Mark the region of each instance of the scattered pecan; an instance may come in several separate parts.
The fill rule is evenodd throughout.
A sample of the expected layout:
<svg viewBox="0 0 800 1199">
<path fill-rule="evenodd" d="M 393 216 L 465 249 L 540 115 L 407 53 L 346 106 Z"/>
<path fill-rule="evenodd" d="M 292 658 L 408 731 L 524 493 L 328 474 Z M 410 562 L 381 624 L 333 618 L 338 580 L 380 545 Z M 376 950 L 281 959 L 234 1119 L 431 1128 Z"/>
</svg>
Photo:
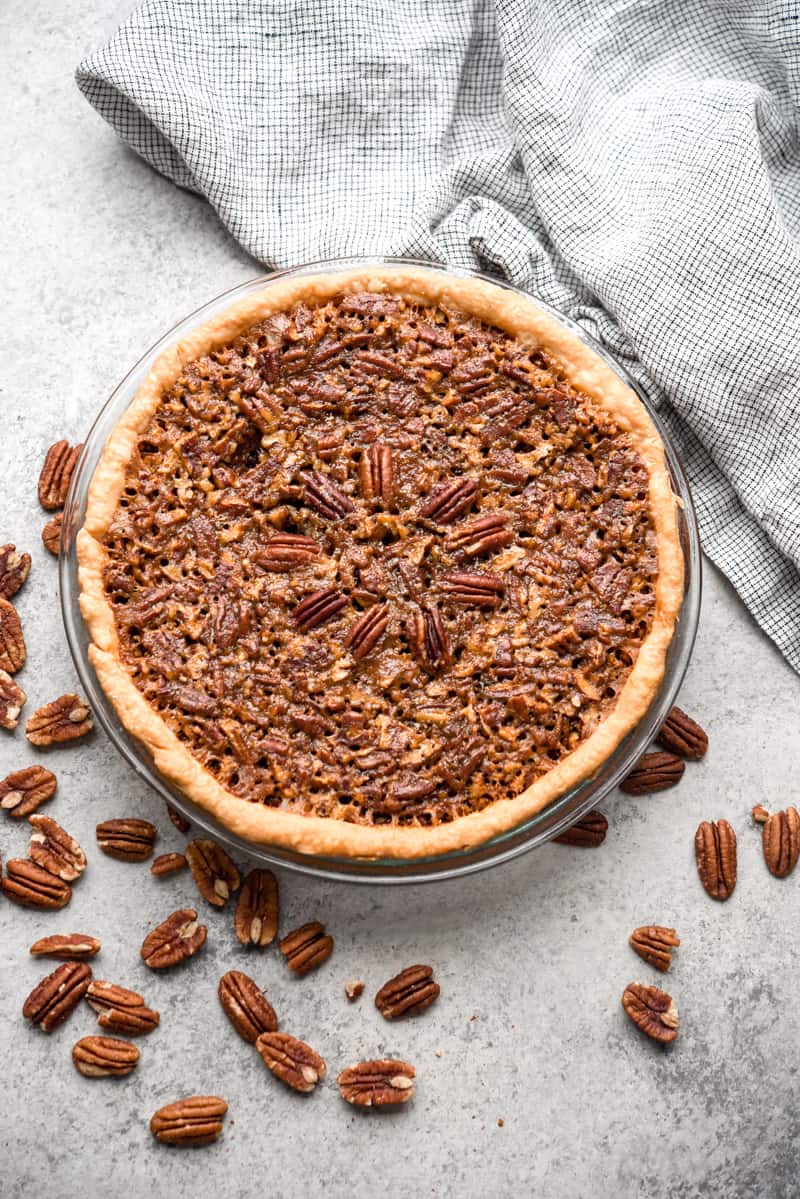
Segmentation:
<svg viewBox="0 0 800 1199">
<path fill-rule="evenodd" d="M 119 818 L 101 822 L 96 827 L 96 837 L 98 845 L 103 853 L 118 860 L 135 862 L 144 861 L 152 855 L 157 833 L 155 826 L 148 821 L 138 818 Z"/>
<path fill-rule="evenodd" d="M 277 1031 L 278 1021 L 274 1010 L 255 981 L 243 972 L 231 970 L 220 978 L 218 992 L 220 1003 L 233 1026 L 242 1038 L 249 1043 L 255 1043 L 262 1033 Z"/>
<path fill-rule="evenodd" d="M 800 856 L 800 817 L 795 807 L 791 806 L 784 811 L 779 811 L 771 814 L 763 826 L 762 845 L 765 862 L 770 872 L 777 878 L 787 877 L 794 869 Z"/>
<path fill-rule="evenodd" d="M 150 868 L 151 874 L 157 877 L 160 877 L 173 874 L 186 868 L 188 864 L 186 857 L 182 854 L 178 852 L 170 852 L 158 856 L 153 862 Z"/>
<path fill-rule="evenodd" d="M 306 1093 L 313 1091 L 317 1083 L 326 1073 L 326 1065 L 321 1056 L 305 1043 L 286 1033 L 276 1032 L 264 1032 L 255 1041 L 256 1048 L 265 1064 L 275 1076 L 297 1092 Z"/>
<path fill-rule="evenodd" d="M 439 588 L 448 598 L 457 603 L 466 605 L 489 608 L 497 607 L 504 594 L 505 586 L 501 577 L 495 574 L 476 572 L 453 572 L 439 576 Z"/>
<path fill-rule="evenodd" d="M 354 511 L 355 507 L 351 499 L 340 488 L 324 475 L 315 471 L 307 471 L 302 474 L 305 490 L 305 501 L 307 506 L 325 518 L 331 520 L 339 519 Z"/>
<path fill-rule="evenodd" d="M 283 937 L 279 943 L 279 947 L 285 958 L 288 966 L 295 973 L 301 976 L 316 968 L 329 958 L 335 945 L 333 937 L 325 934 L 325 925 L 317 921 L 304 924 Z"/>
<path fill-rule="evenodd" d="M 554 838 L 554 842 L 579 847 L 598 847 L 604 842 L 608 827 L 608 821 L 604 814 L 598 810 L 591 810 L 573 825 Z"/>
<path fill-rule="evenodd" d="M 17 727 L 21 710 L 27 699 L 26 693 L 5 670 L 0 669 L 0 727 L 11 730 Z"/>
<path fill-rule="evenodd" d="M 215 1096 L 192 1096 L 177 1101 L 161 1108 L 151 1117 L 150 1130 L 159 1142 L 185 1147 L 202 1146 L 216 1141 L 222 1130 L 222 1121 L 229 1107 L 224 1100 Z"/>
<path fill-rule="evenodd" d="M 311 538 L 297 534 L 281 533 L 269 538 L 262 549 L 256 552 L 254 559 L 258 565 L 271 572 L 287 572 L 311 562 L 320 554 L 320 546 Z"/>
<path fill-rule="evenodd" d="M 677 936 L 674 929 L 661 926 L 641 926 L 633 931 L 629 939 L 629 943 L 636 953 L 652 966 L 663 972 L 667 971 L 671 965 L 673 948 L 680 946 L 680 940 Z"/>
<path fill-rule="evenodd" d="M 76 694 L 68 693 L 38 709 L 29 719 L 26 724 L 26 736 L 31 743 L 41 747 L 73 741 L 87 734 L 92 728 L 92 721 L 90 709 Z"/>
<path fill-rule="evenodd" d="M 405 1103 L 413 1097 L 416 1072 L 412 1065 L 397 1059 L 382 1059 L 361 1062 L 345 1069 L 338 1076 L 338 1086 L 343 1099 L 353 1105 L 361 1107 L 380 1107 Z"/>
<path fill-rule="evenodd" d="M 470 478 L 458 478 L 442 484 L 434 488 L 420 508 L 421 515 L 440 524 L 450 524 L 467 511 L 472 504 L 477 494 L 477 482 Z"/>
<path fill-rule="evenodd" d="M 695 852 L 698 872 L 703 886 L 711 898 L 722 901 L 727 900 L 732 894 L 736 885 L 737 875 L 737 850 L 736 835 L 730 824 L 724 820 L 716 822 L 701 822 L 695 836 Z"/>
<path fill-rule="evenodd" d="M 57 787 L 56 775 L 40 765 L 33 765 L 12 773 L 0 782 L 0 806 L 15 818 L 22 818 L 35 811 L 39 806 L 53 797 Z"/>
<path fill-rule="evenodd" d="M 63 508 L 66 501 L 71 477 L 83 447 L 81 443 L 72 448 L 66 440 L 62 440 L 49 447 L 38 481 L 38 495 L 41 506 L 50 511 Z"/>
<path fill-rule="evenodd" d="M 365 983 L 361 980 L 350 979 L 345 984 L 345 991 L 347 998 L 350 1002 L 354 1002 L 360 998 L 365 989 Z"/>
<path fill-rule="evenodd" d="M 86 993 L 86 998 L 89 1005 L 98 1015 L 98 1024 L 103 1028 L 129 1035 L 145 1034 L 154 1030 L 160 1022 L 159 1012 L 149 1008 L 140 994 L 104 980 L 93 980 Z"/>
<path fill-rule="evenodd" d="M 416 656 L 431 667 L 450 660 L 450 650 L 447 635 L 438 609 L 434 607 L 419 608 L 409 617 L 406 628 L 408 640 Z"/>
<path fill-rule="evenodd" d="M 173 913 L 147 935 L 142 945 L 140 953 L 146 965 L 152 969 L 169 968 L 194 955 L 206 941 L 207 927 L 197 923 L 197 911 L 190 909 L 180 909 Z"/>
<path fill-rule="evenodd" d="M 44 525 L 42 530 L 41 537 L 44 546 L 53 556 L 58 556 L 60 549 L 63 519 L 63 512 L 59 512 Z"/>
<path fill-rule="evenodd" d="M 392 450 L 387 446 L 376 442 L 362 456 L 359 467 L 360 487 L 365 499 L 380 498 L 388 509 L 392 504 L 394 496 L 394 471 Z"/>
<path fill-rule="evenodd" d="M 71 882 L 79 878 L 86 866 L 86 856 L 80 844 L 49 816 L 34 814 L 29 817 L 29 822 L 34 828 L 29 845 L 29 856 L 38 865 L 64 881 Z"/>
<path fill-rule="evenodd" d="M 190 828 L 190 823 L 180 812 L 169 804 L 165 804 L 168 816 L 171 822 L 178 831 L 183 834 L 187 833 Z"/>
<path fill-rule="evenodd" d="M 393 1020 L 406 1015 L 415 1015 L 420 1013 L 432 1004 L 440 995 L 440 987 L 433 979 L 433 969 L 428 965 L 415 965 L 407 968 L 388 981 L 380 988 L 375 997 L 375 1005 L 386 1020 Z"/>
<path fill-rule="evenodd" d="M 0 878 L 0 888 L 9 900 L 23 907 L 58 910 L 70 903 L 72 893 L 70 885 L 28 859 L 10 859 L 6 867 L 6 877 Z"/>
<path fill-rule="evenodd" d="M 322 625 L 339 613 L 348 604 L 348 600 L 338 589 L 331 587 L 313 593 L 303 599 L 295 608 L 293 614 L 293 620 L 298 629 L 303 632 L 308 632 Z"/>
<path fill-rule="evenodd" d="M 54 934 L 37 940 L 30 948 L 30 954 L 34 956 L 49 957 L 65 960 L 73 960 L 78 961 L 90 959 L 98 953 L 101 947 L 100 941 L 92 936 L 76 933 L 78 934 Z"/>
<path fill-rule="evenodd" d="M 239 941 L 244 945 L 255 945 L 263 948 L 270 944 L 276 936 L 279 918 L 279 901 L 277 880 L 271 871 L 264 869 L 254 869 L 246 876 L 237 901 L 234 923 L 235 932 Z"/>
<path fill-rule="evenodd" d="M 627 1015 L 637 1027 L 650 1038 L 661 1043 L 670 1043 L 678 1036 L 679 1022 L 677 1007 L 669 995 L 655 986 L 647 986 L 637 983 L 630 983 L 622 994 L 622 1005 Z"/>
<path fill-rule="evenodd" d="M 501 512 L 494 512 L 458 526 L 447 538 L 447 548 L 462 558 L 473 558 L 499 549 L 512 543 L 514 539 L 514 533 L 508 525 L 508 517 Z"/>
<path fill-rule="evenodd" d="M 366 657 L 378 644 L 389 626 L 391 613 L 388 607 L 377 605 L 368 609 L 351 625 L 345 638 L 345 646 L 350 649 L 356 660 Z"/>
<path fill-rule="evenodd" d="M 765 824 L 770 815 L 769 811 L 761 805 L 756 805 L 752 808 L 751 813 L 752 819 L 759 824 Z"/>
<path fill-rule="evenodd" d="M 683 775 L 685 767 L 683 760 L 674 753 L 658 751 L 644 754 L 632 770 L 620 784 L 620 789 L 627 794 L 638 795 L 656 792 L 670 787 L 678 783 Z"/>
<path fill-rule="evenodd" d="M 77 1006 L 89 987 L 92 975 L 91 968 L 82 962 L 65 962 L 40 981 L 27 998 L 23 1006 L 23 1016 L 39 1026 L 43 1031 L 49 1033 L 67 1018 Z"/>
<path fill-rule="evenodd" d="M 708 746 L 708 737 L 700 725 L 675 705 L 670 711 L 664 724 L 657 735 L 657 741 L 667 750 L 689 760 L 699 760 L 706 754 Z"/>
<path fill-rule="evenodd" d="M 10 599 L 18 592 L 26 580 L 30 571 L 31 559 L 29 553 L 19 554 L 14 544 L 8 544 L 0 548 L 0 597 Z"/>
<path fill-rule="evenodd" d="M 204 839 L 190 841 L 186 848 L 186 855 L 190 869 L 202 897 L 214 906 L 223 907 L 232 894 L 238 890 L 240 883 L 240 875 L 235 865 L 225 850 L 213 841 Z"/>
<path fill-rule="evenodd" d="M 0 597 L 0 668 L 10 674 L 17 672 L 24 664 L 27 652 L 19 616 L 13 605 L 6 599 Z"/>
<path fill-rule="evenodd" d="M 76 1043 L 72 1051 L 72 1059 L 77 1070 L 83 1075 L 90 1078 L 110 1076 L 121 1077 L 131 1073 L 139 1062 L 140 1051 L 130 1042 L 116 1038 L 93 1035 L 83 1038 Z"/>
</svg>

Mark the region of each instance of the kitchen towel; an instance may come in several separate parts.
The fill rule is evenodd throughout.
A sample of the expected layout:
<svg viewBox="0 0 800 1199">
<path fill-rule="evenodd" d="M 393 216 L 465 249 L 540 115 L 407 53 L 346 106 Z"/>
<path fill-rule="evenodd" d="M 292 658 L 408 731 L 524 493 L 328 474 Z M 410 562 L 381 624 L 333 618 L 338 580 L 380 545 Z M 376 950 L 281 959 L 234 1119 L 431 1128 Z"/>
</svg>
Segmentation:
<svg viewBox="0 0 800 1199">
<path fill-rule="evenodd" d="M 796 670 L 800 671 L 800 2 L 793 0 L 317 0 L 148 0 L 128 17 L 107 44 L 80 63 L 76 81 L 87 98 L 128 143 L 163 175 L 207 198 L 229 230 L 254 257 L 270 267 L 347 254 L 410 255 L 497 273 L 542 298 L 581 324 L 644 386 L 680 447 L 697 506 L 704 547 Z"/>
</svg>

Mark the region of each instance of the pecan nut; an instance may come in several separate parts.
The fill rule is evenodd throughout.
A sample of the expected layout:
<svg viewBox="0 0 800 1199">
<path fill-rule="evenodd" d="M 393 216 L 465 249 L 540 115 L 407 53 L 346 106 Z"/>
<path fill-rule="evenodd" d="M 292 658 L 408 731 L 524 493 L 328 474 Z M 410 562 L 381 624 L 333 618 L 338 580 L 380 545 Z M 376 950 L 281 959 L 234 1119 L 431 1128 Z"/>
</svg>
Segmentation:
<svg viewBox="0 0 800 1199">
<path fill-rule="evenodd" d="M 145 1034 L 154 1030 L 160 1022 L 160 1014 L 147 1006 L 143 997 L 135 992 L 103 980 L 93 980 L 86 993 L 87 1002 L 98 1015 L 98 1024 L 103 1028 L 129 1035 Z"/>
<path fill-rule="evenodd" d="M 197 923 L 197 911 L 190 909 L 180 909 L 173 913 L 147 935 L 141 947 L 140 954 L 146 965 L 152 969 L 162 969 L 171 967 L 192 956 L 206 943 L 207 927 Z"/>
<path fill-rule="evenodd" d="M 44 546 L 48 551 L 55 556 L 59 556 L 61 540 L 63 520 L 63 512 L 58 512 L 44 525 L 41 535 L 41 539 Z"/>
<path fill-rule="evenodd" d="M 644 754 L 620 784 L 620 789 L 627 794 L 636 795 L 652 793 L 666 789 L 678 783 L 682 777 L 685 769 L 684 761 L 675 754 L 670 752 L 657 751 Z"/>
<path fill-rule="evenodd" d="M 377 605 L 366 610 L 351 626 L 345 638 L 345 646 L 349 648 L 354 658 L 359 659 L 366 657 L 378 644 L 389 626 L 391 613 L 388 607 Z"/>
<path fill-rule="evenodd" d="M 0 782 L 0 808 L 5 809 L 13 818 L 22 818 L 34 812 L 39 806 L 53 797 L 57 787 L 56 775 L 40 765 L 33 765 L 12 773 Z"/>
<path fill-rule="evenodd" d="M 655 1041 L 665 1044 L 674 1041 L 678 1034 L 679 1026 L 679 1018 L 677 1008 L 671 997 L 665 992 L 656 987 L 631 982 L 622 994 L 622 1005 L 627 1015 L 639 1030 Z"/>
<path fill-rule="evenodd" d="M 158 856 L 153 862 L 150 868 L 151 874 L 157 877 L 161 877 L 170 875 L 186 868 L 188 864 L 186 857 L 182 854 L 177 852 L 170 852 Z"/>
<path fill-rule="evenodd" d="M 440 995 L 440 985 L 434 981 L 432 967 L 425 965 L 414 965 L 405 969 L 384 984 L 377 993 L 374 1001 L 376 1006 L 386 1020 L 392 1020 L 408 1015 L 417 1015 L 430 1006 Z"/>
<path fill-rule="evenodd" d="M 258 565 L 271 572 L 288 572 L 311 563 L 320 553 L 320 546 L 311 538 L 301 535 L 286 533 L 280 533 L 269 538 L 262 549 L 256 552 L 254 559 Z"/>
<path fill-rule="evenodd" d="M 737 844 L 736 835 L 730 824 L 724 820 L 716 822 L 705 821 L 700 824 L 695 834 L 695 851 L 698 873 L 703 886 L 711 898 L 721 901 L 727 900 L 733 893 L 737 879 Z"/>
<path fill-rule="evenodd" d="M 296 626 L 300 631 L 306 633 L 324 624 L 338 614 L 348 603 L 347 598 L 335 588 L 331 587 L 315 592 L 304 598 L 295 608 L 293 614 L 293 619 Z"/>
<path fill-rule="evenodd" d="M 137 862 L 146 860 L 152 855 L 157 833 L 155 826 L 147 820 L 136 818 L 109 819 L 96 825 L 96 837 L 98 845 L 103 853 L 118 860 Z"/>
<path fill-rule="evenodd" d="M 0 548 L 0 597 L 11 599 L 20 589 L 28 577 L 31 565 L 30 555 L 26 553 L 21 554 L 16 551 L 15 545 L 9 544 Z"/>
<path fill-rule="evenodd" d="M 54 934 L 37 940 L 30 948 L 30 954 L 34 956 L 49 957 L 58 959 L 80 961 L 92 958 L 100 951 L 101 943 L 97 938 L 84 934 Z"/>
<path fill-rule="evenodd" d="M 598 847 L 604 842 L 608 828 L 608 821 L 604 814 L 598 810 L 592 810 L 582 817 L 573 825 L 557 836 L 553 840 L 557 843 L 581 847 Z"/>
<path fill-rule="evenodd" d="M 365 983 L 359 979 L 350 979 L 345 984 L 345 991 L 348 1001 L 352 1003 L 358 1000 L 365 990 Z"/>
<path fill-rule="evenodd" d="M 445 628 L 439 612 L 435 607 L 418 608 L 408 620 L 406 628 L 408 640 L 416 657 L 432 668 L 450 660 L 450 648 Z"/>
<path fill-rule="evenodd" d="M 41 506 L 47 510 L 54 510 L 64 507 L 73 471 L 83 448 L 82 444 L 71 447 L 66 440 L 61 440 L 51 446 L 48 451 L 38 480 L 38 495 Z"/>
<path fill-rule="evenodd" d="M 221 1005 L 231 1023 L 242 1038 L 249 1043 L 255 1043 L 262 1033 L 277 1031 L 278 1021 L 274 1010 L 255 981 L 243 972 L 232 970 L 223 975 L 219 982 L 218 994 Z"/>
<path fill-rule="evenodd" d="M 225 850 L 213 841 L 205 839 L 197 839 L 189 843 L 186 848 L 186 855 L 192 875 L 203 898 L 214 906 L 221 907 L 240 886 L 240 875 L 234 863 Z"/>
<path fill-rule="evenodd" d="M 477 557 L 507 546 L 513 542 L 514 534 L 508 523 L 508 517 L 500 512 L 493 512 L 461 525 L 451 533 L 447 540 L 447 548 L 453 553 L 464 559 Z"/>
<path fill-rule="evenodd" d="M 755 805 L 751 811 L 751 816 L 755 823 L 764 825 L 769 818 L 770 812 L 762 805 Z"/>
<path fill-rule="evenodd" d="M 139 1060 L 140 1052 L 131 1042 L 116 1038 L 93 1035 L 81 1039 L 73 1046 L 72 1057 L 75 1067 L 83 1076 L 92 1078 L 109 1076 L 120 1077 L 130 1074 L 135 1068 Z"/>
<path fill-rule="evenodd" d="M 629 942 L 634 951 L 648 963 L 660 971 L 665 972 L 670 968 L 672 960 L 672 949 L 681 945 L 674 929 L 661 926 L 642 926 L 635 929 L 629 938 Z"/>
<path fill-rule="evenodd" d="M 670 711 L 664 724 L 657 735 L 657 741 L 667 750 L 689 760 L 699 760 L 703 758 L 708 748 L 708 737 L 700 725 L 675 705 Z"/>
<path fill-rule="evenodd" d="M 167 813 L 170 820 L 173 825 L 180 833 L 184 834 L 188 832 L 190 828 L 190 823 L 180 812 L 169 804 L 166 804 Z"/>
<path fill-rule="evenodd" d="M 380 1059 L 360 1062 L 343 1070 L 338 1077 L 338 1086 L 343 1099 L 353 1105 L 361 1107 L 377 1107 L 398 1105 L 408 1102 L 414 1095 L 415 1068 L 408 1063 L 394 1059 Z"/>
<path fill-rule="evenodd" d="M 362 495 L 366 500 L 380 498 L 387 508 L 392 505 L 394 497 L 394 467 L 392 451 L 388 446 L 376 442 L 362 456 L 359 466 L 359 476 Z"/>
<path fill-rule="evenodd" d="M 71 902 L 72 893 L 70 885 L 28 859 L 10 859 L 6 867 L 6 876 L 0 879 L 0 888 L 9 900 L 23 907 L 54 910 L 62 908 Z"/>
<path fill-rule="evenodd" d="M 186 1147 L 202 1146 L 216 1141 L 222 1131 L 223 1119 L 228 1109 L 227 1103 L 217 1096 L 192 1096 L 177 1101 L 159 1109 L 151 1118 L 150 1129 L 156 1139 L 163 1143 Z"/>
<path fill-rule="evenodd" d="M 69 693 L 61 696 L 40 708 L 30 717 L 26 724 L 26 736 L 31 743 L 37 746 L 46 746 L 70 742 L 86 735 L 92 728 L 91 712 L 87 704 L 75 694 Z"/>
<path fill-rule="evenodd" d="M 307 471 L 302 474 L 305 491 L 305 504 L 319 515 L 330 520 L 337 520 L 342 518 L 355 510 L 355 506 L 349 496 L 323 474 L 315 471 Z"/>
<path fill-rule="evenodd" d="M 325 934 L 325 925 L 317 921 L 313 921 L 300 926 L 281 939 L 279 947 L 285 958 L 288 966 L 296 974 L 302 976 L 319 966 L 330 957 L 334 946 L 334 937 Z"/>
<path fill-rule="evenodd" d="M 237 901 L 234 922 L 236 935 L 241 944 L 265 947 L 273 941 L 277 932 L 279 916 L 279 900 L 277 880 L 271 871 L 264 869 L 254 869 L 246 876 Z"/>
<path fill-rule="evenodd" d="M 20 620 L 17 612 L 13 605 L 6 599 L 0 597 L 0 668 L 9 674 L 13 674 L 22 668 L 25 662 L 27 653 Z"/>
<path fill-rule="evenodd" d="M 318 1081 L 326 1075 L 326 1065 L 321 1056 L 305 1043 L 286 1033 L 276 1032 L 265 1032 L 258 1037 L 255 1043 L 256 1048 L 268 1069 L 278 1078 L 294 1090 L 301 1093 L 309 1093 L 313 1091 Z"/>
<path fill-rule="evenodd" d="M 469 478 L 457 478 L 435 487 L 420 508 L 420 515 L 439 524 L 450 524 L 467 511 L 476 497 L 478 488 L 476 480 Z"/>
<path fill-rule="evenodd" d="M 29 822 L 34 828 L 29 845 L 29 856 L 38 865 L 64 881 L 71 882 L 79 878 L 86 866 L 86 856 L 80 844 L 61 827 L 58 823 L 47 816 L 34 814 L 29 817 Z"/>
<path fill-rule="evenodd" d="M 505 592 L 505 584 L 500 576 L 484 572 L 452 572 L 439 577 L 439 590 L 453 602 L 463 605 L 494 609 L 500 602 Z"/>
<path fill-rule="evenodd" d="M 800 856 L 800 817 L 795 807 L 791 806 L 784 811 L 779 811 L 771 814 L 763 825 L 762 838 L 762 845 L 765 862 L 770 872 L 777 878 L 787 877 L 794 869 Z"/>
<path fill-rule="evenodd" d="M 26 693 L 5 670 L 0 669 L 0 727 L 10 730 L 17 728 L 21 711 L 27 699 Z"/>
<path fill-rule="evenodd" d="M 49 1033 L 67 1018 L 77 1006 L 89 987 L 92 975 L 91 968 L 82 962 L 65 962 L 40 981 L 27 998 L 23 1006 L 23 1016 L 39 1026 L 43 1031 Z"/>
</svg>

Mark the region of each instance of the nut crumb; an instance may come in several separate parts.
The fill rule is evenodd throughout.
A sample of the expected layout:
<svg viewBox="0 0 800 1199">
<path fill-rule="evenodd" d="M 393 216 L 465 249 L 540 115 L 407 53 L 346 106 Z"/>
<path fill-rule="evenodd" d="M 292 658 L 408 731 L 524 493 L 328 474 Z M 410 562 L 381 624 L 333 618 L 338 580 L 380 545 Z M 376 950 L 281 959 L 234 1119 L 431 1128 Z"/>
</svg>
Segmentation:
<svg viewBox="0 0 800 1199">
<path fill-rule="evenodd" d="M 437 1058 L 441 1058 L 442 1056 L 442 1052 L 439 1048 L 434 1051 Z"/>
<path fill-rule="evenodd" d="M 350 1002 L 354 1002 L 360 998 L 364 991 L 365 987 L 365 983 L 359 979 L 351 979 L 346 982 L 345 986 L 345 990 L 347 997 Z"/>
<path fill-rule="evenodd" d="M 751 811 L 752 819 L 759 824 L 764 824 L 769 818 L 769 812 L 765 807 L 759 804 L 754 806 Z"/>
<path fill-rule="evenodd" d="M 503 1118 L 498 1118 L 497 1123 L 498 1127 L 502 1128 L 503 1127 L 505 1122 Z"/>
</svg>

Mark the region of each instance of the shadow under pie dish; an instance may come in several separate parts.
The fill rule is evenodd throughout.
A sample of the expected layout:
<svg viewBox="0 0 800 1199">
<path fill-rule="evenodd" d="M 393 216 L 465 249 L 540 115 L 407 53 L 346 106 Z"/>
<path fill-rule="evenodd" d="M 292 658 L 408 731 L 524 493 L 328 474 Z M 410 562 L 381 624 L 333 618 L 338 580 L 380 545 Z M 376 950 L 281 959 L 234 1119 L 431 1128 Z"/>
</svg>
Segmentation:
<svg viewBox="0 0 800 1199">
<path fill-rule="evenodd" d="M 77 545 L 81 611 L 91 639 L 87 655 L 122 724 L 147 749 L 162 777 L 247 843 L 344 858 L 416 859 L 477 846 L 520 825 L 601 767 L 645 714 L 659 688 L 684 589 L 676 505 L 661 439 L 639 398 L 598 355 L 530 298 L 477 277 L 407 265 L 364 267 L 279 277 L 190 332 L 160 355 L 111 434 L 93 471 Z"/>
</svg>

